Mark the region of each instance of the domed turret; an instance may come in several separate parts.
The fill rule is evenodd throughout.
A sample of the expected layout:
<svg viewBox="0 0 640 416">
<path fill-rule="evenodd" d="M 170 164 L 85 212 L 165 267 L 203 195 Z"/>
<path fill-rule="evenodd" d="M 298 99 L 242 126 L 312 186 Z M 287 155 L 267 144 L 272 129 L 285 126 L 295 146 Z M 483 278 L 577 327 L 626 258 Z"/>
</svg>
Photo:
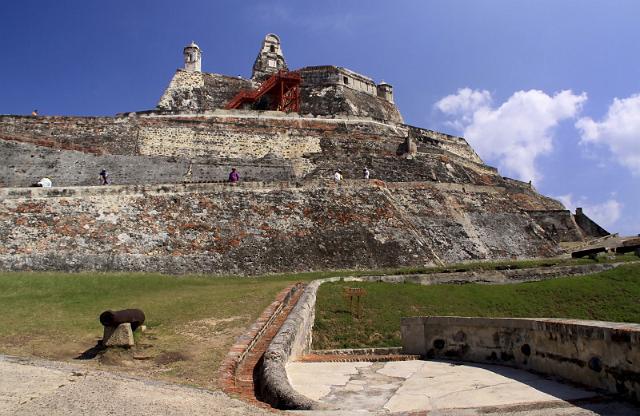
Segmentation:
<svg viewBox="0 0 640 416">
<path fill-rule="evenodd" d="M 185 47 L 183 51 L 184 61 L 185 64 L 184 69 L 189 72 L 201 72 L 201 51 L 199 47 L 193 40 L 190 44 Z"/>
</svg>

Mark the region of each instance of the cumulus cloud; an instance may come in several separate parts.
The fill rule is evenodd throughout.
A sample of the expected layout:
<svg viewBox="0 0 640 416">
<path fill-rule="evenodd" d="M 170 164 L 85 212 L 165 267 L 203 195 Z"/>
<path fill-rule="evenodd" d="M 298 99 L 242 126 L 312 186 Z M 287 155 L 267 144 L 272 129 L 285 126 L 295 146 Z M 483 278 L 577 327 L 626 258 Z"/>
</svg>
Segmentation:
<svg viewBox="0 0 640 416">
<path fill-rule="evenodd" d="M 553 130 L 563 120 L 573 118 L 580 112 L 582 105 L 587 99 L 586 92 L 576 96 L 571 90 L 564 90 L 551 96 L 539 90 L 517 91 L 503 103 L 498 106 L 494 106 L 490 92 L 463 88 L 455 94 L 444 97 L 435 104 L 435 108 L 452 119 L 448 123 L 459 130 L 470 142 L 483 159 L 497 163 L 503 173 L 524 180 L 539 181 L 542 176 L 535 166 L 536 157 L 549 153 L 553 148 Z"/>
<path fill-rule="evenodd" d="M 621 216 L 623 205 L 615 199 L 611 198 L 601 203 L 597 204 L 590 203 L 586 198 L 582 197 L 575 199 L 572 194 L 566 194 L 553 197 L 560 201 L 569 209 L 574 212 L 576 207 L 582 207 L 585 214 L 604 228 L 610 230 L 615 224 Z"/>
<path fill-rule="evenodd" d="M 640 94 L 636 94 L 627 98 L 621 99 L 615 98 L 609 108 L 607 113 L 601 121 L 595 121 L 588 117 L 582 118 L 575 123 L 576 128 L 581 131 L 581 144 L 606 145 L 620 164 L 628 168 L 632 174 L 640 176 Z"/>
</svg>

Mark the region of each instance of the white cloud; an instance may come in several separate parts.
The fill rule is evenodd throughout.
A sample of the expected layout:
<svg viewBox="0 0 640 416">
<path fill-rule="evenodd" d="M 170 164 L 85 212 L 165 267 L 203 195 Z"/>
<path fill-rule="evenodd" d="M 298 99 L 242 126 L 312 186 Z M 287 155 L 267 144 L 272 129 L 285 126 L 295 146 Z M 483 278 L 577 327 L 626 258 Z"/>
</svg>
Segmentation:
<svg viewBox="0 0 640 416">
<path fill-rule="evenodd" d="M 535 167 L 536 158 L 553 150 L 553 129 L 563 120 L 575 117 L 581 109 L 582 105 L 587 99 L 586 92 L 576 96 L 571 90 L 565 90 L 550 96 L 539 90 L 518 91 L 498 107 L 492 105 L 492 98 L 490 92 L 462 88 L 455 94 L 444 97 L 435 104 L 435 108 L 453 119 L 448 123 L 457 128 L 485 160 L 496 162 L 505 175 L 514 176 L 522 180 L 540 181 L 542 175 Z"/>
<path fill-rule="evenodd" d="M 623 205 L 615 199 L 611 198 L 604 202 L 597 204 L 590 203 L 583 197 L 575 199 L 572 194 L 567 194 L 554 197 L 564 204 L 569 210 L 574 211 L 578 207 L 582 207 L 585 214 L 608 231 L 613 227 L 620 217 L 622 212 Z"/>
<path fill-rule="evenodd" d="M 633 175 L 640 175 L 640 94 L 636 94 L 627 98 L 621 99 L 615 98 L 603 120 L 597 122 L 588 117 L 582 118 L 575 123 L 576 128 L 581 131 L 581 144 L 600 144 L 608 146 L 610 150 L 620 164 L 628 168 Z"/>
<path fill-rule="evenodd" d="M 446 114 L 457 118 L 447 123 L 459 130 L 464 130 L 465 125 L 471 124 L 474 112 L 482 108 L 486 108 L 490 106 L 492 101 L 491 92 L 484 90 L 481 91 L 468 88 L 463 88 L 458 90 L 457 94 L 444 97 L 435 104 L 436 108 Z"/>
</svg>

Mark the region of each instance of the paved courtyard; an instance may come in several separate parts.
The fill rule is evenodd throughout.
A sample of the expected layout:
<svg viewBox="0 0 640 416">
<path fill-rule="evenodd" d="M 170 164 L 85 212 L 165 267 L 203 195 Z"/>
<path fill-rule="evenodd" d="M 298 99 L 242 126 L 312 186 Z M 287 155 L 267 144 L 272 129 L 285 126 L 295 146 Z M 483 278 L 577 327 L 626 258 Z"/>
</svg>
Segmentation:
<svg viewBox="0 0 640 416">
<path fill-rule="evenodd" d="M 603 409 L 591 411 L 587 409 L 592 403 L 603 402 L 597 393 L 541 377 L 531 373 L 506 367 L 485 365 L 460 365 L 447 362 L 413 360 L 394 362 L 342 362 L 290 363 L 287 367 L 289 378 L 294 388 L 305 396 L 342 410 L 344 414 L 365 413 L 407 414 L 420 411 L 431 414 L 477 414 L 471 410 L 483 408 L 482 414 L 490 411 L 494 414 L 561 414 L 582 415 L 605 414 L 638 414 L 638 409 L 619 403 L 606 405 Z M 533 413 L 519 413 L 517 409 Z"/>
</svg>

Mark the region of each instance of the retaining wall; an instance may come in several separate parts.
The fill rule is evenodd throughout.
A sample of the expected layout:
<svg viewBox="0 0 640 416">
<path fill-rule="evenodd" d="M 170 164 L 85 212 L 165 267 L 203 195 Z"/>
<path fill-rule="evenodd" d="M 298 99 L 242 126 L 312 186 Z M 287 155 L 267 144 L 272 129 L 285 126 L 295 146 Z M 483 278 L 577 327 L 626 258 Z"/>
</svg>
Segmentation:
<svg viewBox="0 0 640 416">
<path fill-rule="evenodd" d="M 359 268 L 374 268 L 447 263 L 478 259 L 546 257 L 557 254 L 558 248 L 520 207 L 524 202 L 499 188 L 475 187 L 455 189 L 447 184 L 427 183 L 386 184 L 378 181 L 345 181 L 338 186 L 332 183 L 314 182 L 298 186 L 294 183 L 195 184 L 191 185 L 73 187 L 65 188 L 5 188 L 0 191 L 0 267 L 6 270 L 86 270 L 151 271 L 167 273 L 260 274 L 272 272 Z M 532 198 L 526 204 L 539 204 L 545 200 Z"/>
<path fill-rule="evenodd" d="M 484 165 L 464 139 L 397 124 L 387 124 L 364 118 L 323 119 L 273 112 L 215 110 L 204 114 L 177 114 L 145 113 L 124 117 L 0 116 L 0 186 L 28 186 L 45 176 L 51 178 L 55 186 L 99 184 L 98 174 L 103 167 L 110 172 L 113 182 L 119 184 L 152 184 L 178 182 L 225 180 L 231 167 L 238 167 L 243 180 L 282 180 L 306 178 L 330 178 L 336 168 L 342 169 L 345 178 L 361 178 L 363 166 L 367 166 L 373 178 L 391 181 L 424 180 L 485 185 L 499 185 L 502 180 L 494 169 Z M 407 160 L 397 154 L 407 136 L 417 134 L 423 138 L 413 159 Z"/>
<path fill-rule="evenodd" d="M 419 354 L 425 357 L 505 365 L 559 377 L 592 387 L 623 395 L 635 401 L 640 400 L 640 325 L 636 324 L 559 319 L 471 318 L 461 317 L 410 317 L 401 319 L 403 351 L 409 354 Z"/>
</svg>

